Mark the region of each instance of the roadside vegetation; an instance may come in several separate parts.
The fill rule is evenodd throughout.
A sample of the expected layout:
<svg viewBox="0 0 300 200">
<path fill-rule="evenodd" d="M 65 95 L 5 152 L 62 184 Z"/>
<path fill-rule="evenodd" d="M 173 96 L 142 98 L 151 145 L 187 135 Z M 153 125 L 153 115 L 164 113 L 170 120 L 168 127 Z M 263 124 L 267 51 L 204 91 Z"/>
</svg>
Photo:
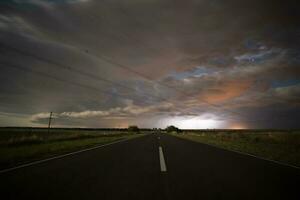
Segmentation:
<svg viewBox="0 0 300 200">
<path fill-rule="evenodd" d="M 180 129 L 172 125 L 170 127 L 169 125 L 166 129 L 167 133 L 179 133 L 182 131 Z"/>
<path fill-rule="evenodd" d="M 194 141 L 208 144 L 227 149 L 232 150 L 243 152 L 251 154 L 265 158 L 270 159 L 300 167 L 300 131 L 295 131 L 283 130 L 279 131 L 273 130 L 201 130 L 195 130 L 193 131 L 184 131 L 181 133 L 177 133 L 173 132 L 169 134 L 182 138 L 187 139 Z"/>
<path fill-rule="evenodd" d="M 136 132 L 125 129 L 52 129 L 48 133 L 48 129 L 36 128 L 0 128 L 0 169 L 6 168 L 29 162 L 38 160 L 86 148 L 108 143 L 124 139 L 138 137 L 144 135 L 145 131 L 140 131 Z"/>
</svg>

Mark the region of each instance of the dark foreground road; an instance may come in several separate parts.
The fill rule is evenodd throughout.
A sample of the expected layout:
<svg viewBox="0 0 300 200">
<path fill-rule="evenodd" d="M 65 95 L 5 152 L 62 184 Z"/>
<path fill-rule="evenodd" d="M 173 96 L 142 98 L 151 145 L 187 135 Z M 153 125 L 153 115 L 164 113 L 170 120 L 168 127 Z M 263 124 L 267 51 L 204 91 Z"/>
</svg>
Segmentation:
<svg viewBox="0 0 300 200">
<path fill-rule="evenodd" d="M 107 200 L 114 199 L 118 200 L 133 199 L 143 200 L 168 199 L 197 199 L 201 200 L 220 199 L 300 199 L 300 170 L 255 158 L 223 150 L 206 145 L 184 140 L 170 136 L 156 134 L 134 139 L 97 149 L 35 165 L 0 174 L 0 180 L 1 200 L 34 199 L 88 199 Z M 159 145 L 162 151 L 164 159 L 159 156 Z"/>
</svg>

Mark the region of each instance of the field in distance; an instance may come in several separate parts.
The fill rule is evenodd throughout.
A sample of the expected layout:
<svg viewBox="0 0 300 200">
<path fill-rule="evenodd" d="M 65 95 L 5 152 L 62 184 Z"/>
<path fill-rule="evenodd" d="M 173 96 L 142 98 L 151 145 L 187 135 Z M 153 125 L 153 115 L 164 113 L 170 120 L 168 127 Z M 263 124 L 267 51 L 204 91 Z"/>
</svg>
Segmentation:
<svg viewBox="0 0 300 200">
<path fill-rule="evenodd" d="M 251 154 L 268 159 L 278 161 L 300 167 L 300 130 L 186 130 L 168 131 L 145 129 L 134 130 L 122 129 L 67 129 L 53 128 L 50 132 L 44 128 L 0 128 L 0 169 L 3 169 L 34 161 L 51 157 L 79 150 L 124 139 L 138 137 L 148 133 L 153 133 L 159 131 L 162 133 L 167 133 L 185 139 L 208 144 L 227 149 Z"/>
</svg>

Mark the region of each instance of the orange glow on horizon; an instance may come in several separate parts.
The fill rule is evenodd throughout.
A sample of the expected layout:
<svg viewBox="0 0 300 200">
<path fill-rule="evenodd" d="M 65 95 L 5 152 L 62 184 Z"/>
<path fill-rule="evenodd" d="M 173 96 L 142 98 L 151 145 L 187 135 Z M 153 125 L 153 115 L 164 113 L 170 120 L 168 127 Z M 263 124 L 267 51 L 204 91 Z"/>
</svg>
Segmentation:
<svg viewBox="0 0 300 200">
<path fill-rule="evenodd" d="M 243 129 L 247 129 L 247 127 L 245 125 L 241 124 L 234 124 L 230 126 L 230 129 L 236 129 L 234 130 Z"/>
</svg>

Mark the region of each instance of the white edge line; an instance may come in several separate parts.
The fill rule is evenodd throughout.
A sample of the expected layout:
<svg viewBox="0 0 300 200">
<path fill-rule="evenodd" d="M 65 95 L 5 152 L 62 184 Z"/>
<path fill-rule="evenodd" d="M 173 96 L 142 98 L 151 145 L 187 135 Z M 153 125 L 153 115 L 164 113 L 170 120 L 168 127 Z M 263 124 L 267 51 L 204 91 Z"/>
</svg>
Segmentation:
<svg viewBox="0 0 300 200">
<path fill-rule="evenodd" d="M 275 163 L 280 165 L 294 168 L 299 170 L 300 168 L 300 167 L 297 167 L 297 166 L 285 163 L 270 159 L 261 157 L 251 154 L 244 152 L 242 152 L 234 150 L 227 149 L 221 148 L 222 149 L 229 151 L 230 151 L 240 154 L 245 155 L 259 159 Z M 211 146 L 213 146 L 212 144 Z M 216 148 L 218 148 L 217 146 Z"/>
<path fill-rule="evenodd" d="M 167 170 L 165 161 L 162 148 L 163 147 L 159 146 L 159 152 L 160 164 L 161 172 L 166 172 Z"/>
<path fill-rule="evenodd" d="M 221 147 L 211 144 L 200 142 L 195 141 L 188 139 L 190 141 L 196 142 L 202 144 L 210 146 L 215 148 L 220 149 L 231 152 L 237 153 L 243 155 L 245 155 L 259 159 L 271 162 L 284 166 L 291 167 L 299 170 L 300 168 L 300 167 L 297 167 L 297 166 L 285 163 L 274 160 L 261 157 L 248 153 L 235 150 L 227 149 L 223 147 Z M 186 138 L 181 138 L 184 139 Z"/>
<path fill-rule="evenodd" d="M 131 139 L 135 139 L 133 138 L 129 138 L 121 140 L 120 140 L 113 142 L 94 147 L 81 150 L 65 154 L 49 158 L 32 162 L 25 164 L 10 168 L 6 169 L 0 170 L 0 174 L 16 170 L 22 168 L 27 167 L 38 164 L 53 160 L 69 156 L 77 154 L 88 151 L 96 149 L 107 146 L 118 143 L 124 142 Z"/>
</svg>

